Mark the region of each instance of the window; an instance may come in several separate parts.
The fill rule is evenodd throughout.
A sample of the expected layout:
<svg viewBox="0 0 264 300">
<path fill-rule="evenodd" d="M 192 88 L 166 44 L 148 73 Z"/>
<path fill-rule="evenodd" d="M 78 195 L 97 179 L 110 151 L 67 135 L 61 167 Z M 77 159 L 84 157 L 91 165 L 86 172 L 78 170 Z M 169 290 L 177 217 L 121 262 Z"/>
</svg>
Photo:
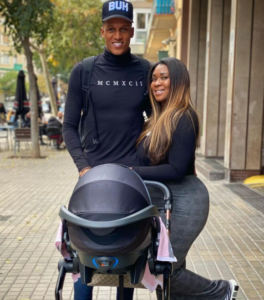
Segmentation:
<svg viewBox="0 0 264 300">
<path fill-rule="evenodd" d="M 14 56 L 13 59 L 13 64 L 16 64 L 17 62 L 17 56 Z"/>
<path fill-rule="evenodd" d="M 136 42 L 139 43 L 145 43 L 146 41 L 146 33 L 147 35 L 146 31 L 144 32 L 137 31 L 136 34 Z"/>
<path fill-rule="evenodd" d="M 134 35 L 132 39 L 131 40 L 131 44 L 135 46 L 137 50 L 135 51 L 143 51 L 144 45 L 146 42 L 150 18 L 150 14 L 152 10 L 151 8 L 135 8 L 134 11 Z M 138 49 L 142 49 L 143 50 L 138 50 Z"/>
<path fill-rule="evenodd" d="M 9 64 L 9 55 L 5 54 L 2 54 L 1 60 L 2 64 L 7 65 Z"/>
<path fill-rule="evenodd" d="M 138 13 L 140 14 L 137 14 L 137 29 L 146 29 L 146 15 L 142 13 Z"/>
<path fill-rule="evenodd" d="M 148 14 L 144 13 L 137 13 L 136 19 L 135 34 L 135 39 L 136 43 L 145 43 L 146 41 L 147 30 L 148 20 Z"/>
<path fill-rule="evenodd" d="M 9 37 L 6 35 L 2 35 L 2 42 L 4 45 L 8 45 L 9 43 Z"/>
</svg>

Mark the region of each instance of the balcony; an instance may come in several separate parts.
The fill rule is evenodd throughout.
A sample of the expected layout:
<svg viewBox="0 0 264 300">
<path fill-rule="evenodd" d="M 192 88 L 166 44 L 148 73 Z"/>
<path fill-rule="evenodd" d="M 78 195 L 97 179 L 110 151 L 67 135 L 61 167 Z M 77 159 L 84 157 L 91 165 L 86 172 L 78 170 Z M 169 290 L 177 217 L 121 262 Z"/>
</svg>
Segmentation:
<svg viewBox="0 0 264 300">
<path fill-rule="evenodd" d="M 158 51 L 163 48 L 162 42 L 171 36 L 171 32 L 175 29 L 176 24 L 175 11 L 175 0 L 153 0 L 153 7 L 148 27 L 146 48 L 145 49 L 144 57 L 150 61 L 154 62 L 158 60 Z"/>
<path fill-rule="evenodd" d="M 170 0 L 157 0 L 155 1 L 154 2 L 154 8 L 155 14 L 174 14 L 174 1 Z"/>
</svg>

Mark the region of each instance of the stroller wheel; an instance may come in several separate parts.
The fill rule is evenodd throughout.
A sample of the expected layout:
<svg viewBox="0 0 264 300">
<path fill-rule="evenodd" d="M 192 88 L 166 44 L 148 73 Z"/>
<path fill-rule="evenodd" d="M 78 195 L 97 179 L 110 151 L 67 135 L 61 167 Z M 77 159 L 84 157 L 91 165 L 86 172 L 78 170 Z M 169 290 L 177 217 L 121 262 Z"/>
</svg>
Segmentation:
<svg viewBox="0 0 264 300">
<path fill-rule="evenodd" d="M 162 300 L 170 300 L 170 271 L 167 267 L 164 271 L 163 284 L 163 291 Z"/>
<path fill-rule="evenodd" d="M 58 300 L 62 300 L 62 291 L 66 274 L 66 270 L 63 264 L 64 261 L 62 259 L 59 263 L 59 274 L 56 285 L 55 292 L 55 299 Z"/>
<path fill-rule="evenodd" d="M 119 275 L 119 300 L 125 300 L 124 297 L 124 275 Z"/>
</svg>

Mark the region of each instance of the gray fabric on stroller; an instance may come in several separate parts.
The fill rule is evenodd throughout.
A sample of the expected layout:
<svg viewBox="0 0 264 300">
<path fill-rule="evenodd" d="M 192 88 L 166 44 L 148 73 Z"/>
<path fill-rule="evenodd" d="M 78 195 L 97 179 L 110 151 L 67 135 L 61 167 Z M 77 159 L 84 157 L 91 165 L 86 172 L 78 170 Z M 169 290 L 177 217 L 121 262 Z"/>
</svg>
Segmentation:
<svg viewBox="0 0 264 300">
<path fill-rule="evenodd" d="M 105 164 L 92 169 L 79 180 L 74 190 L 69 203 L 69 211 L 76 215 L 86 220 L 95 221 L 111 221 L 120 219 L 126 217 L 142 210 L 151 204 L 151 200 L 144 183 L 139 176 L 128 168 L 112 164 Z M 80 227 L 71 223 L 69 227 L 69 233 L 71 241 L 76 248 L 88 254 L 99 255 L 111 255 L 127 253 L 136 249 L 144 242 L 146 248 L 150 242 L 150 237 L 151 219 L 149 218 L 137 222 L 120 227 L 113 227 L 96 229 Z M 148 244 L 145 240 L 148 239 Z"/>
</svg>

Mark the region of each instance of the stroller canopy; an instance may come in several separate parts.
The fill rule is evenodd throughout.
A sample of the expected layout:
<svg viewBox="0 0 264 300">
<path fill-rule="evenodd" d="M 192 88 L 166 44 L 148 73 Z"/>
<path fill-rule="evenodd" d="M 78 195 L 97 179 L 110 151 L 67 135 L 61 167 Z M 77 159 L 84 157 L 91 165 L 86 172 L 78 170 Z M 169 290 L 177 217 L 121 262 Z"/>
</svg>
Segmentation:
<svg viewBox="0 0 264 300">
<path fill-rule="evenodd" d="M 111 221 L 123 218 L 132 214 L 136 213 L 149 206 L 151 203 L 147 188 L 141 178 L 133 171 L 128 168 L 119 165 L 111 164 L 105 164 L 92 169 L 80 178 L 73 192 L 69 205 L 69 211 L 81 218 L 91 221 Z M 107 254 L 124 253 L 137 248 L 145 241 L 150 242 L 149 232 L 151 225 L 151 220 L 148 218 L 125 226 L 116 228 L 110 227 L 107 229 L 92 229 L 80 227 L 73 224 L 69 224 L 69 233 L 71 241 L 78 249 L 86 253 Z"/>
<path fill-rule="evenodd" d="M 151 204 L 151 200 L 147 189 L 141 178 L 129 168 L 113 164 L 106 164 L 95 167 L 85 174 L 78 182 L 73 192 L 69 205 L 69 211 L 87 220 L 96 221 L 107 221 L 119 219 L 139 211 Z"/>
</svg>

